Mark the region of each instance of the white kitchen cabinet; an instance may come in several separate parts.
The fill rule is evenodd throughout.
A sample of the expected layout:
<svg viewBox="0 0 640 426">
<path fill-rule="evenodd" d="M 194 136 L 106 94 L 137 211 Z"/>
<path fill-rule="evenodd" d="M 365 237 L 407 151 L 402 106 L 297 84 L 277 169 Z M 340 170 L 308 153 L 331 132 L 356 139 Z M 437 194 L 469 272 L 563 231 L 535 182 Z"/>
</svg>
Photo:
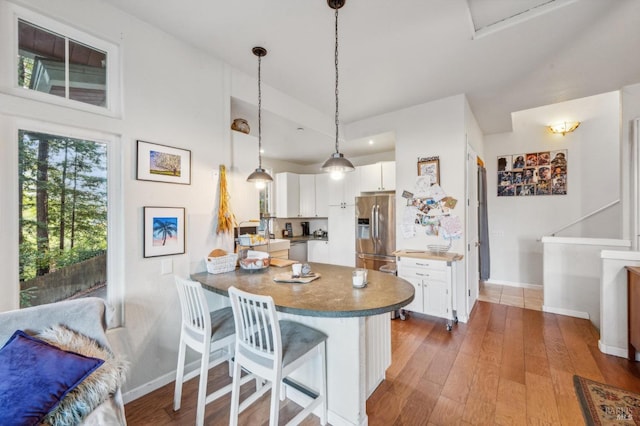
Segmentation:
<svg viewBox="0 0 640 426">
<path fill-rule="evenodd" d="M 299 196 L 300 204 L 299 213 L 300 217 L 316 217 L 316 200 L 315 175 L 311 174 L 301 174 L 299 177 Z"/>
<path fill-rule="evenodd" d="M 300 192 L 300 184 L 299 175 L 294 173 L 284 172 L 275 174 L 276 200 L 276 216 L 281 218 L 298 217 L 300 216 L 300 200 L 299 196 Z"/>
<path fill-rule="evenodd" d="M 455 269 L 450 262 L 444 260 L 422 259 L 403 257 L 397 257 L 398 276 L 410 282 L 415 287 L 415 299 L 404 309 L 416 312 L 448 319 L 447 330 L 451 329 L 452 321 L 456 320 L 453 309 L 453 290 L 452 285 L 455 281 Z"/>
<path fill-rule="evenodd" d="M 360 195 L 360 178 L 359 167 L 353 172 L 345 173 L 342 179 L 337 180 L 329 179 L 328 184 L 328 206 L 341 206 L 354 205 L 356 196 Z"/>
<path fill-rule="evenodd" d="M 328 219 L 329 257 L 329 263 L 344 266 L 355 267 L 355 205 L 349 205 L 347 206 L 330 206 Z"/>
<path fill-rule="evenodd" d="M 307 243 L 307 258 L 309 262 L 326 263 L 330 263 L 329 257 L 329 248 L 328 241 L 320 240 L 309 240 Z"/>
<path fill-rule="evenodd" d="M 387 191 L 395 190 L 395 161 L 387 161 L 358 167 L 360 176 L 360 191 L 364 192 Z"/>
<path fill-rule="evenodd" d="M 315 217 L 328 217 L 329 213 L 329 205 L 330 183 L 333 179 L 331 179 L 329 173 L 324 173 L 315 175 Z"/>
</svg>

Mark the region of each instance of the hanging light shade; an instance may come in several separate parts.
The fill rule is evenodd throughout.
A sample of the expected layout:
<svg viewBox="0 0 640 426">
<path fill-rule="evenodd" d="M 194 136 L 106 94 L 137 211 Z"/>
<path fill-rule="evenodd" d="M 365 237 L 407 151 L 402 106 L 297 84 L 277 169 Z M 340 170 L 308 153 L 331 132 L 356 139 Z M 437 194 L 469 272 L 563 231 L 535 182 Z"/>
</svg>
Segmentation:
<svg viewBox="0 0 640 426">
<path fill-rule="evenodd" d="M 261 155 L 262 151 L 261 134 L 261 60 L 263 56 L 266 56 L 267 50 L 262 47 L 254 47 L 252 50 L 253 54 L 258 57 L 258 157 L 259 163 L 255 171 L 251 173 L 247 179 L 248 182 L 254 182 L 257 188 L 261 189 L 265 187 L 267 183 L 272 182 L 273 178 L 262 168 L 262 162 Z"/>
<path fill-rule="evenodd" d="M 328 6 L 335 10 L 335 152 L 325 162 L 322 167 L 323 171 L 331 174 L 334 179 L 339 179 L 347 172 L 351 172 L 355 170 L 353 164 L 339 152 L 339 79 L 338 56 L 338 11 L 345 4 L 346 0 L 327 0 Z"/>
</svg>

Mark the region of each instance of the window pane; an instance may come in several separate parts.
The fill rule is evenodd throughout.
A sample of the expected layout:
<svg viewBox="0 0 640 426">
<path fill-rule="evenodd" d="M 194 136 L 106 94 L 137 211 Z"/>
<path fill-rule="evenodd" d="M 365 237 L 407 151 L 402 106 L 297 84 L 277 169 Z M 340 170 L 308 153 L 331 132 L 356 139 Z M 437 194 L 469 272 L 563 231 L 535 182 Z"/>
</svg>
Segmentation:
<svg viewBox="0 0 640 426">
<path fill-rule="evenodd" d="M 19 46 L 18 84 L 22 87 L 58 96 L 65 97 L 65 39 L 61 36 L 33 25 L 25 21 L 19 20 L 18 26 L 19 32 L 18 40 Z"/>
<path fill-rule="evenodd" d="M 19 136 L 19 233 L 20 303 L 21 307 L 31 306 L 90 295 L 106 298 L 107 200 L 107 152 L 105 144 L 55 135 L 21 130 Z"/>
<path fill-rule="evenodd" d="M 75 41 L 69 40 L 69 97 L 74 100 L 99 106 L 106 106 L 106 53 L 97 50 Z"/>
<path fill-rule="evenodd" d="M 18 83 L 20 87 L 34 90 L 62 97 L 67 97 L 67 85 L 65 71 L 65 37 L 41 28 L 23 20 L 18 20 L 19 33 L 18 40 L 19 48 Z M 94 105 L 106 107 L 106 85 L 107 57 L 106 53 L 74 40 L 68 39 L 68 61 L 69 65 L 68 98 L 74 100 Z"/>
</svg>

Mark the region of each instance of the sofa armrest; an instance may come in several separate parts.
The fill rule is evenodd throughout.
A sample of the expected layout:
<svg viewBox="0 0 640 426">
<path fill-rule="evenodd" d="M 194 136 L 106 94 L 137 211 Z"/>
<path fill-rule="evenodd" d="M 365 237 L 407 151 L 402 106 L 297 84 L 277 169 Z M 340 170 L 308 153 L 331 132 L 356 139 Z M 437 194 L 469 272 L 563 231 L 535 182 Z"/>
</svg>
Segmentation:
<svg viewBox="0 0 640 426">
<path fill-rule="evenodd" d="M 106 334 L 106 306 L 103 299 L 92 297 L 64 301 L 0 313 L 0 347 L 4 345 L 18 328 L 30 334 L 35 334 L 48 327 L 58 324 L 63 324 L 70 328 L 95 340 L 105 347 L 110 348 Z"/>
</svg>

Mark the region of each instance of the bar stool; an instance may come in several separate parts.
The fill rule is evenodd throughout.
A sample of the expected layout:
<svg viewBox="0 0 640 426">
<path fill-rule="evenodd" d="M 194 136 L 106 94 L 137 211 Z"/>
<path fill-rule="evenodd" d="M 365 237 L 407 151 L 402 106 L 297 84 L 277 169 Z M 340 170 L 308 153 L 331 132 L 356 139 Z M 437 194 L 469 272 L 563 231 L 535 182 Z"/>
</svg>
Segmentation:
<svg viewBox="0 0 640 426">
<path fill-rule="evenodd" d="M 315 329 L 296 322 L 285 320 L 278 321 L 274 301 L 270 296 L 260 296 L 242 291 L 232 286 L 228 290 L 234 315 L 236 334 L 235 359 L 233 371 L 233 386 L 231 400 L 230 420 L 229 424 L 233 426 L 237 425 L 238 415 L 271 388 L 270 426 L 278 426 L 279 402 L 286 395 L 280 394 L 283 381 L 294 386 L 312 398 L 311 402 L 287 424 L 298 424 L 321 404 L 321 425 L 327 424 L 326 343 L 327 335 Z M 321 357 L 321 385 L 318 393 L 286 379 L 288 375 L 316 355 Z M 242 368 L 269 382 L 239 404 L 240 378 Z"/>
<path fill-rule="evenodd" d="M 235 329 L 232 308 L 228 307 L 210 312 L 203 288 L 200 283 L 175 276 L 175 279 L 181 306 L 182 320 L 175 386 L 174 395 L 174 411 L 180 410 L 183 383 L 200 374 L 196 413 L 196 425 L 202 426 L 204 422 L 205 405 L 230 392 L 232 388 L 231 384 L 227 385 L 208 395 L 207 390 L 208 370 L 226 361 L 229 362 L 229 374 L 232 375 L 232 360 L 235 341 Z M 185 375 L 184 370 L 186 346 L 201 354 L 201 364 L 199 369 Z M 214 359 L 210 355 L 217 351 L 221 351 L 222 355 Z M 243 377 L 243 382 L 250 379 Z"/>
</svg>

